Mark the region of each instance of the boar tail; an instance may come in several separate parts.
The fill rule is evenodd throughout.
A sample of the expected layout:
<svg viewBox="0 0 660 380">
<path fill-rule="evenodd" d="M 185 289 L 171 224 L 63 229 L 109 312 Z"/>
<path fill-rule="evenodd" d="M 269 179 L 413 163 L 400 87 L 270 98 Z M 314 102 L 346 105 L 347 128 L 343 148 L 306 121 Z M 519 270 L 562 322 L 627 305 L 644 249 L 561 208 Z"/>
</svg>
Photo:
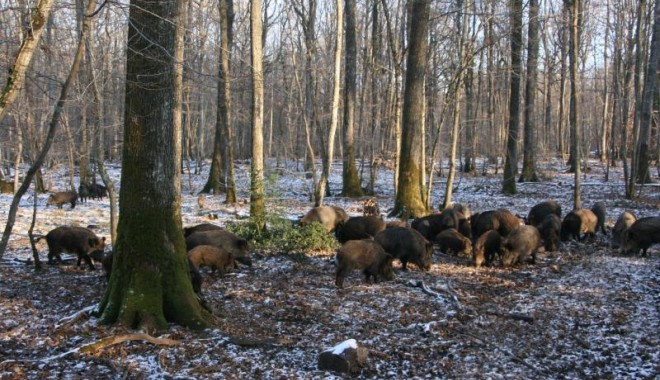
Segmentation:
<svg viewBox="0 0 660 380">
<path fill-rule="evenodd" d="M 41 239 L 45 238 L 45 235 L 34 235 L 34 243 L 39 242 Z"/>
</svg>

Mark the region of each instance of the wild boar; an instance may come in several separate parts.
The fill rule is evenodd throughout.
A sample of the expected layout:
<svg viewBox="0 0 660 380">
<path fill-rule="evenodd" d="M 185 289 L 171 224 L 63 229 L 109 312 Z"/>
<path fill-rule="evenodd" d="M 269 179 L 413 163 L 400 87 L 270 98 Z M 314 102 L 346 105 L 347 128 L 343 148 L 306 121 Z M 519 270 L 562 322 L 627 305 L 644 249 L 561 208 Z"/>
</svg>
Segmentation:
<svg viewBox="0 0 660 380">
<path fill-rule="evenodd" d="M 441 232 L 450 228 L 454 228 L 458 230 L 459 224 L 458 212 L 452 209 L 444 209 L 441 213 L 433 214 L 414 219 L 411 224 L 411 227 L 421 233 L 422 236 L 431 241 Z"/>
<path fill-rule="evenodd" d="M 451 253 L 455 255 L 469 255 L 472 250 L 471 240 L 464 236 L 452 227 L 441 232 L 436 236 L 435 241 L 439 246 L 440 251 L 447 254 Z"/>
<path fill-rule="evenodd" d="M 544 247 L 547 252 L 557 251 L 559 247 L 560 234 L 561 230 L 561 220 L 556 214 L 552 213 L 546 215 L 541 222 L 537 227 L 544 243 Z"/>
<path fill-rule="evenodd" d="M 590 237 L 594 237 L 598 220 L 596 215 L 591 210 L 585 209 L 581 209 L 577 210 L 574 210 L 567 214 L 562 222 L 560 235 L 561 241 L 567 241 L 572 238 L 582 240 L 588 236 Z"/>
<path fill-rule="evenodd" d="M 184 227 L 183 229 L 184 237 L 187 237 L 196 232 L 215 230 L 223 230 L 224 228 L 220 226 L 210 223 L 202 223 L 194 226 L 188 227 Z"/>
<path fill-rule="evenodd" d="M 506 237 L 511 231 L 520 225 L 520 219 L 508 210 L 504 209 L 497 209 L 483 212 L 474 216 L 472 222 L 472 236 L 476 238 L 489 230 L 496 230 L 502 237 Z"/>
<path fill-rule="evenodd" d="M 483 264 L 490 266 L 493 262 L 500 254 L 502 242 L 502 237 L 496 230 L 488 230 L 479 237 L 473 246 L 472 256 L 476 267 L 478 268 Z"/>
<path fill-rule="evenodd" d="M 603 234 L 607 235 L 606 228 L 605 230 L 606 212 L 606 208 L 603 202 L 596 202 L 591 209 L 592 212 L 596 215 L 597 219 L 597 225 L 595 231 L 596 229 L 596 232 L 599 228 Z"/>
<path fill-rule="evenodd" d="M 393 257 L 386 253 L 382 247 L 372 239 L 363 239 L 361 240 L 352 240 L 345 242 L 336 253 L 335 260 L 337 266 L 335 283 L 338 288 L 342 288 L 344 279 L 353 269 L 361 269 L 365 277 L 365 281 L 370 284 L 370 278 L 376 283 L 381 279 L 390 280 L 394 278 L 392 266 Z"/>
<path fill-rule="evenodd" d="M 389 255 L 401 261 L 403 270 L 407 270 L 407 263 L 411 262 L 418 266 L 421 270 L 428 271 L 432 265 L 433 244 L 427 240 L 417 231 L 410 228 L 394 227 L 392 228 L 387 228 L 376 235 L 374 240 L 380 244 Z"/>
<path fill-rule="evenodd" d="M 50 195 L 47 201 L 46 206 L 55 205 L 60 209 L 64 203 L 70 203 L 72 209 L 75 208 L 76 202 L 78 198 L 76 191 L 63 191 L 61 192 L 57 192 Z"/>
<path fill-rule="evenodd" d="M 312 209 L 300 220 L 300 225 L 304 227 L 305 226 L 316 222 L 321 223 L 328 232 L 333 232 L 339 224 L 345 223 L 349 218 L 346 212 L 342 208 L 335 206 L 320 206 Z"/>
<path fill-rule="evenodd" d="M 653 245 L 660 243 L 660 217 L 644 217 L 635 221 L 630 228 L 625 231 L 622 235 L 622 241 L 621 250 L 623 254 L 637 254 L 642 250 L 642 255 L 646 256 L 648 248 Z"/>
<path fill-rule="evenodd" d="M 92 271 L 95 269 L 89 254 L 95 251 L 103 251 L 105 247 L 105 237 L 101 238 L 97 237 L 92 231 L 86 228 L 74 226 L 60 226 L 50 231 L 44 236 L 39 237 L 36 241 L 45 238 L 49 248 L 48 259 L 48 264 L 55 264 L 54 259 L 62 263 L 61 252 L 75 253 L 78 257 L 77 264 L 79 268 L 83 259 Z"/>
<path fill-rule="evenodd" d="M 349 218 L 349 220 L 342 224 L 339 224 L 335 230 L 335 235 L 340 243 L 344 243 L 350 240 L 357 240 L 369 238 L 373 238 L 377 233 L 385 229 L 386 225 L 382 218 L 378 216 L 358 216 Z"/>
<path fill-rule="evenodd" d="M 632 225 L 637 219 L 633 213 L 628 211 L 624 211 L 619 217 L 616 222 L 614 226 L 612 231 L 612 235 L 611 244 L 613 248 L 619 248 L 620 246 L 623 233 L 632 226 Z"/>
<path fill-rule="evenodd" d="M 525 222 L 528 225 L 538 226 L 543 220 L 547 215 L 552 214 L 556 215 L 557 217 L 561 218 L 561 205 L 557 202 L 553 200 L 547 200 L 549 201 L 544 201 L 537 204 L 532 207 L 529 212 Z"/>
<path fill-rule="evenodd" d="M 200 245 L 195 247 L 188 252 L 188 257 L 194 268 L 198 270 L 204 266 L 211 268 L 214 273 L 217 269 L 222 276 L 232 271 L 235 266 L 234 258 L 231 253 L 210 245 Z"/>
<path fill-rule="evenodd" d="M 247 241 L 226 230 L 211 230 L 196 232 L 186 237 L 186 248 L 188 252 L 197 246 L 202 245 L 210 245 L 230 253 L 234 258 L 237 261 L 250 267 L 252 264 Z"/>
<path fill-rule="evenodd" d="M 507 237 L 502 241 L 501 260 L 503 266 L 511 266 L 524 263 L 528 261 L 532 263 L 536 263 L 536 254 L 538 249 L 541 245 L 541 237 L 537 227 L 526 225 L 521 225 L 509 233 Z"/>
<path fill-rule="evenodd" d="M 363 206 L 363 216 L 380 216 L 380 209 L 377 201 L 375 198 L 371 198 L 364 201 Z"/>
</svg>

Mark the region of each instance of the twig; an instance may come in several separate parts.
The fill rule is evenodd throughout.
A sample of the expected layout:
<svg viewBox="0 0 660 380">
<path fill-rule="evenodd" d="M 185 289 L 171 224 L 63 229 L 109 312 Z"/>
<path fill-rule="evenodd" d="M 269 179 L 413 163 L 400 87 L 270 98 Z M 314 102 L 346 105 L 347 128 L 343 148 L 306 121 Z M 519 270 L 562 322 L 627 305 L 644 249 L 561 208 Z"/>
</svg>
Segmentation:
<svg viewBox="0 0 660 380">
<path fill-rule="evenodd" d="M 87 317 L 89 312 L 95 308 L 98 304 L 95 304 L 82 309 L 70 316 L 62 318 L 58 322 L 55 326 L 55 329 L 59 329 L 63 325 L 67 325 L 75 323 L 84 318 Z"/>
</svg>

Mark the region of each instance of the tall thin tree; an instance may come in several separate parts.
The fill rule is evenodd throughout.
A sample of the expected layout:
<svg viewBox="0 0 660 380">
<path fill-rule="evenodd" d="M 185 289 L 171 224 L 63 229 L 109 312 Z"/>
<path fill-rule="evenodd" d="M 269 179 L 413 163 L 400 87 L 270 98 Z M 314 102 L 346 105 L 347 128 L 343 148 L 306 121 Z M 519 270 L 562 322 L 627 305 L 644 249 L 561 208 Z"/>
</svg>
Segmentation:
<svg viewBox="0 0 660 380">
<path fill-rule="evenodd" d="M 538 177 L 536 171 L 536 152 L 539 146 L 537 138 L 537 130 L 535 101 L 537 89 L 539 42 L 539 7 L 538 0 L 529 0 L 528 42 L 527 67 L 527 77 L 525 91 L 524 124 L 523 165 L 520 180 L 522 182 L 538 182 Z"/>
<path fill-rule="evenodd" d="M 250 15 L 252 80 L 252 143 L 250 205 L 250 215 L 259 230 L 264 230 L 266 226 L 265 209 L 264 182 L 264 158 L 263 154 L 264 146 L 263 126 L 264 118 L 264 93 L 263 60 L 262 11 L 261 0 L 251 0 Z"/>
</svg>

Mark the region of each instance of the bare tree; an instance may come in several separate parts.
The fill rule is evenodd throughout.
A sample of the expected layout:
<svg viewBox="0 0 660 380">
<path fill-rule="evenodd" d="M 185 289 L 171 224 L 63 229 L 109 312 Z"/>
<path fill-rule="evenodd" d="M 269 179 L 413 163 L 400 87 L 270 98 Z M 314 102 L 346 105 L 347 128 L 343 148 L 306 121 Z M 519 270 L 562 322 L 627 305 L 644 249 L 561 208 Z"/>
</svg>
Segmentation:
<svg viewBox="0 0 660 380">
<path fill-rule="evenodd" d="M 537 138 L 537 130 L 535 101 L 537 89 L 537 72 L 539 45 L 539 9 L 538 0 L 529 0 L 529 7 L 528 43 L 527 68 L 527 81 L 525 91 L 524 130 L 523 164 L 520 181 L 531 182 L 538 182 L 538 177 L 536 171 L 536 152 L 539 146 Z"/>
<path fill-rule="evenodd" d="M 510 13 L 511 35 L 510 41 L 511 47 L 510 95 L 509 102 L 509 118 L 507 140 L 507 147 L 505 160 L 503 184 L 503 193 L 508 194 L 516 194 L 516 179 L 518 160 L 518 146 L 520 123 L 520 93 L 522 70 L 522 0 L 512 0 L 510 3 Z"/>
<path fill-rule="evenodd" d="M 326 154 L 323 158 L 323 168 L 320 180 L 315 193 L 315 206 L 319 206 L 323 204 L 323 199 L 325 195 L 327 183 L 330 173 L 330 169 L 334 152 L 334 142 L 338 121 L 340 97 L 341 67 L 341 57 L 343 38 L 343 0 L 336 0 L 336 13 L 337 27 L 336 42 L 334 60 L 333 93 L 331 111 L 331 121 L 327 139 L 327 149 Z"/>
<path fill-rule="evenodd" d="M 265 212 L 264 181 L 263 132 L 264 110 L 263 55 L 262 17 L 261 0 L 252 0 L 250 10 L 251 50 L 252 80 L 252 159 L 251 164 L 250 215 L 259 230 L 264 230 L 266 226 Z"/>
<path fill-rule="evenodd" d="M 344 98 L 344 109 L 343 136 L 344 142 L 342 194 L 349 197 L 357 197 L 362 195 L 362 191 L 355 162 L 355 149 L 354 142 L 356 98 L 357 84 L 357 47 L 356 12 L 356 0 L 345 0 L 346 4 L 345 10 L 346 18 L 345 26 L 346 36 L 345 75 Z"/>
<path fill-rule="evenodd" d="M 574 209 L 576 210 L 581 208 L 581 185 L 580 180 L 581 170 L 580 166 L 581 158 L 581 133 L 579 124 L 580 120 L 580 106 L 579 102 L 580 96 L 580 90 L 578 66 L 578 59 L 580 39 L 581 15 L 581 0 L 564 0 L 564 4 L 568 9 L 570 17 L 569 20 L 570 41 L 569 50 L 569 72 L 571 85 L 570 106 L 570 125 L 572 133 L 572 145 L 574 145 L 573 159 L 575 164 L 574 177 L 574 191 L 573 195 Z"/>
<path fill-rule="evenodd" d="M 29 20 L 29 25 L 25 26 L 26 30 L 22 41 L 13 63 L 9 71 L 9 75 L 5 86 L 0 93 L 0 121 L 3 120 L 9 108 L 16 98 L 23 85 L 25 79 L 25 75 L 32 58 L 34 52 L 40 41 L 41 34 L 46 27 L 52 7 L 53 0 L 41 0 L 33 10 Z"/>
</svg>

